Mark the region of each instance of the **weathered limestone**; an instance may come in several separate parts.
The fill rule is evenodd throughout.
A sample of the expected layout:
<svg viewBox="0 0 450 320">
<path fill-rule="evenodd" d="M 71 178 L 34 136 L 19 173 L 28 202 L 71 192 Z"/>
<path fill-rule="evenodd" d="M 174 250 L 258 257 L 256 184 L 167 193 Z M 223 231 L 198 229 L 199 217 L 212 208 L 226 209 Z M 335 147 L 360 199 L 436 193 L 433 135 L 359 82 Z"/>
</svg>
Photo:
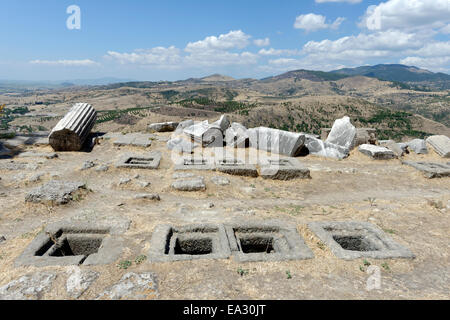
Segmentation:
<svg viewBox="0 0 450 320">
<path fill-rule="evenodd" d="M 370 128 L 356 128 L 356 134 L 353 145 L 352 145 L 351 149 L 363 144 L 375 144 L 377 140 L 376 129 Z"/>
<path fill-rule="evenodd" d="M 70 110 L 63 119 L 59 121 L 57 125 L 54 127 L 49 136 L 49 142 L 55 151 L 77 151 L 81 150 L 96 121 L 97 113 L 93 107 L 86 103 L 76 103 Z"/>
<path fill-rule="evenodd" d="M 4 170 L 15 171 L 29 169 L 34 169 L 36 168 L 32 168 L 31 164 L 22 163 L 14 162 L 15 161 L 6 162 L 2 161 L 1 163 L 0 161 L 0 170 Z"/>
<path fill-rule="evenodd" d="M 25 146 L 36 145 L 36 146 L 41 145 L 49 145 L 48 137 L 50 132 L 39 131 L 41 132 L 36 132 L 25 134 L 27 133 L 23 133 L 17 134 L 12 138 L 8 139 L 2 139 L 2 143 L 7 147 L 12 149 L 21 147 Z"/>
<path fill-rule="evenodd" d="M 25 202 L 39 203 L 43 203 L 50 202 L 58 204 L 65 204 L 69 202 L 73 197 L 73 193 L 80 189 L 85 189 L 85 184 L 81 182 L 74 182 L 64 181 L 52 180 L 45 184 L 30 191 L 25 197 Z"/>
<path fill-rule="evenodd" d="M 191 158 L 181 158 L 176 164 L 173 170 L 215 170 L 215 164 L 210 159 L 198 157 L 193 157 Z"/>
<path fill-rule="evenodd" d="M 140 273 L 135 273 L 131 272 L 125 274 L 118 283 L 112 286 L 102 293 L 97 299 L 102 300 L 106 299 L 113 300 L 148 300 L 157 298 L 159 294 L 158 289 L 157 276 L 153 273 L 148 272 Z"/>
<path fill-rule="evenodd" d="M 247 164 L 242 161 L 238 159 L 232 158 L 224 158 L 222 159 L 218 159 L 216 163 L 216 170 L 220 172 L 229 174 L 234 175 L 246 176 L 251 177 L 258 177 L 258 172 L 256 166 L 251 164 Z"/>
<path fill-rule="evenodd" d="M 41 267 L 58 265 L 59 266 L 82 265 L 86 266 L 93 265 L 109 264 L 115 261 L 121 254 L 123 250 L 123 242 L 122 238 L 114 236 L 114 233 L 118 232 L 117 226 L 112 226 L 113 222 L 102 223 L 96 222 L 74 222 L 62 221 L 49 225 L 40 233 L 35 238 L 15 261 L 14 264 L 16 267 L 23 266 L 32 266 Z"/>
<path fill-rule="evenodd" d="M 170 132 L 175 131 L 179 124 L 178 122 L 165 122 L 161 123 L 155 123 L 151 124 L 148 126 L 148 130 L 151 132 Z"/>
<path fill-rule="evenodd" d="M 341 159 L 348 157 L 349 153 L 349 149 L 338 145 L 322 141 L 322 140 L 318 139 L 311 135 L 305 133 L 305 145 L 309 152 L 311 154 L 330 158 Z"/>
<path fill-rule="evenodd" d="M 359 146 L 358 150 L 362 153 L 376 160 L 387 160 L 396 158 L 396 156 L 393 151 L 389 150 L 388 148 L 372 145 L 366 144 L 362 144 L 364 145 Z"/>
<path fill-rule="evenodd" d="M 229 241 L 224 226 L 220 224 L 202 224 L 179 226 L 165 225 L 158 225 L 152 235 L 150 245 L 148 256 L 151 262 L 162 262 L 181 261 L 195 259 L 227 259 L 231 254 L 229 246 Z"/>
<path fill-rule="evenodd" d="M 14 280 L 10 282 L 4 286 L 0 287 L 0 300 L 40 300 L 51 288 L 55 279 L 57 277 L 55 273 L 47 272 L 37 272 L 35 273 L 26 275 Z"/>
<path fill-rule="evenodd" d="M 378 259 L 401 258 L 412 259 L 416 257 L 410 250 L 394 241 L 389 237 L 379 228 L 367 222 L 348 221 L 346 222 L 312 222 L 308 224 L 308 228 L 315 233 L 316 236 L 339 258 L 347 260 L 366 258 Z"/>
<path fill-rule="evenodd" d="M 392 151 L 397 157 L 401 157 L 406 153 L 404 149 L 399 144 L 392 140 L 385 140 L 383 141 L 379 141 L 380 145 L 385 147 Z"/>
<path fill-rule="evenodd" d="M 355 127 L 351 124 L 349 116 L 344 116 L 343 118 L 335 120 L 332 128 L 325 142 L 338 145 L 347 149 L 353 148 L 354 141 L 357 132 Z"/>
<path fill-rule="evenodd" d="M 195 175 L 194 173 L 188 172 L 175 172 L 172 176 L 173 179 L 188 178 L 194 177 Z"/>
<path fill-rule="evenodd" d="M 58 157 L 59 156 L 55 153 L 51 152 L 45 153 L 27 152 L 24 152 L 18 155 L 19 158 L 42 158 L 53 159 Z"/>
<path fill-rule="evenodd" d="M 159 194 L 138 194 L 133 198 L 139 200 L 139 199 L 150 200 L 154 200 L 159 201 L 161 200 Z"/>
<path fill-rule="evenodd" d="M 292 157 L 299 155 L 301 150 L 304 145 L 305 139 L 305 135 L 281 130 L 264 127 L 258 127 L 247 130 L 249 136 L 250 146 L 254 148 Z"/>
<path fill-rule="evenodd" d="M 27 180 L 30 182 L 37 182 L 41 180 L 41 176 L 42 177 L 46 174 L 42 173 L 38 173 L 33 175 Z"/>
<path fill-rule="evenodd" d="M 151 146 L 151 140 L 152 136 L 151 134 L 133 133 L 128 133 L 130 134 L 121 135 L 117 135 L 116 134 L 115 139 L 113 144 L 116 146 L 131 146 L 142 147 L 146 148 L 150 146 Z"/>
<path fill-rule="evenodd" d="M 181 137 L 177 137 L 177 138 L 172 139 L 167 142 L 167 149 L 175 151 L 181 153 L 193 153 L 195 148 L 199 146 L 197 143 L 191 141 L 187 141 Z"/>
<path fill-rule="evenodd" d="M 117 169 L 118 168 L 141 169 L 158 169 L 162 156 L 161 152 L 157 151 L 146 154 L 136 154 L 128 153 L 123 155 L 116 164 Z"/>
<path fill-rule="evenodd" d="M 294 158 L 284 158 L 280 159 L 263 159 L 260 164 L 260 172 L 261 176 L 265 179 L 282 180 L 290 180 L 298 178 L 305 179 L 311 178 L 310 174 L 310 170 L 300 164 L 298 160 Z"/>
<path fill-rule="evenodd" d="M 76 299 L 80 297 L 91 285 L 100 275 L 98 272 L 90 270 L 83 270 L 77 266 L 75 266 L 67 270 L 69 276 L 66 282 L 66 291 L 70 297 Z"/>
<path fill-rule="evenodd" d="M 89 161 L 89 160 L 84 162 L 81 168 L 81 171 L 87 170 L 92 168 L 96 166 L 96 165 L 93 161 Z"/>
<path fill-rule="evenodd" d="M 446 158 L 450 158 L 450 138 L 444 135 L 435 135 L 430 137 L 425 141 L 430 144 L 437 153 L 442 157 Z"/>
<path fill-rule="evenodd" d="M 230 180 L 224 177 L 220 176 L 213 176 L 210 181 L 219 186 L 223 186 L 228 185 L 230 184 Z"/>
<path fill-rule="evenodd" d="M 204 178 L 200 176 L 195 176 L 197 177 L 193 177 L 184 179 L 179 179 L 173 182 L 171 187 L 179 191 L 189 191 L 187 192 L 196 191 L 202 191 L 206 189 Z"/>
<path fill-rule="evenodd" d="M 254 223 L 238 222 L 231 225 L 225 225 L 226 230 L 233 259 L 238 262 L 261 261 L 273 261 L 296 260 L 313 259 L 314 255 L 310 248 L 306 244 L 298 232 L 295 226 L 290 226 L 284 223 L 276 221 L 266 221 L 268 222 Z"/>
<path fill-rule="evenodd" d="M 441 163 L 419 162 L 404 161 L 403 164 L 411 166 L 420 171 L 422 171 L 427 178 L 433 178 L 450 177 L 450 165 L 448 164 Z"/>
<path fill-rule="evenodd" d="M 248 131 L 246 127 L 239 123 L 233 122 L 230 128 L 228 128 L 225 132 L 225 141 L 227 146 L 235 148 L 244 148 L 248 145 L 249 141 L 249 136 L 247 132 Z"/>
<path fill-rule="evenodd" d="M 218 120 L 211 125 L 216 126 L 220 128 L 223 133 L 230 127 L 230 121 L 228 116 L 226 115 L 222 115 L 219 120 Z"/>
<path fill-rule="evenodd" d="M 427 154 L 428 152 L 428 151 L 425 140 L 423 139 L 415 139 L 411 141 L 406 143 L 409 149 L 413 151 L 417 154 Z"/>
<path fill-rule="evenodd" d="M 179 123 L 175 131 L 178 132 L 182 132 L 184 129 L 189 127 L 195 124 L 193 120 L 189 119 L 190 120 L 185 120 Z"/>
<path fill-rule="evenodd" d="M 108 171 L 109 167 L 108 165 L 103 164 L 99 166 L 95 169 L 95 171 L 100 172 L 104 172 Z"/>
<path fill-rule="evenodd" d="M 183 132 L 196 142 L 201 143 L 203 147 L 223 147 L 223 133 L 220 127 L 216 124 L 210 125 L 206 119 L 205 121 L 197 123 L 191 126 L 184 129 Z"/>
</svg>

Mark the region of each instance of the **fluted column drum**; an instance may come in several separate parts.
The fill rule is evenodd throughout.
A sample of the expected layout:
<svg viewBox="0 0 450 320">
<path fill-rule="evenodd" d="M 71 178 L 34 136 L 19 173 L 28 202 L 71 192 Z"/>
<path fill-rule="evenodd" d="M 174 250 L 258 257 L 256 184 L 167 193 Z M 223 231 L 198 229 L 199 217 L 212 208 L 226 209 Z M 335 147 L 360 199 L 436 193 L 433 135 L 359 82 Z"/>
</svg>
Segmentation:
<svg viewBox="0 0 450 320">
<path fill-rule="evenodd" d="M 93 107 L 86 103 L 77 103 L 68 112 L 63 119 L 61 119 L 51 132 L 49 136 L 49 143 L 55 151 L 77 151 L 81 150 L 96 121 L 97 113 Z"/>
</svg>

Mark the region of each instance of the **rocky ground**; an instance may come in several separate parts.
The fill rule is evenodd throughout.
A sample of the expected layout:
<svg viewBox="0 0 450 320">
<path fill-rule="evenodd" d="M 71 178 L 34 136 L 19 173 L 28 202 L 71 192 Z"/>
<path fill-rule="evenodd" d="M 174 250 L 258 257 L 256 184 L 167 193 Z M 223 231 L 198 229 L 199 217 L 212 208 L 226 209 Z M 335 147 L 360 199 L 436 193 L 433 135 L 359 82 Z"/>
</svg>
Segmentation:
<svg viewBox="0 0 450 320">
<path fill-rule="evenodd" d="M 150 147 L 114 146 L 111 140 L 104 139 L 89 152 L 58 152 L 58 157 L 18 157 L 0 160 L 0 299 L 108 299 L 123 298 L 146 299 L 448 299 L 450 290 L 449 236 L 450 232 L 450 178 L 426 179 L 421 172 L 402 164 L 400 160 L 372 160 L 355 149 L 345 160 L 327 159 L 311 155 L 298 160 L 311 170 L 311 179 L 277 181 L 229 175 L 208 171 L 194 173 L 204 178 L 206 190 L 193 192 L 176 191 L 172 189 L 174 166 L 165 142 L 171 133 L 159 133 Z M 230 223 L 237 221 L 273 221 L 285 222 L 296 227 L 315 257 L 309 260 L 296 261 L 239 263 L 231 259 L 186 261 L 155 263 L 147 259 L 152 232 L 157 225 L 165 223 L 180 225 L 205 222 Z M 111 264 L 94 266 L 42 267 L 14 267 L 14 261 L 48 224 L 71 218 L 80 221 L 119 221 L 129 226 L 123 235 L 125 246 L 119 259 Z M 393 239 L 408 248 L 416 255 L 416 259 L 361 259 L 346 261 L 337 258 L 306 226 L 311 221 L 367 221 L 381 228 Z M 71 197 L 67 204 L 24 202 L 30 191 L 51 181 L 82 182 L 86 188 Z M 144 153 L 149 151 L 161 151 L 162 159 L 158 170 L 115 168 L 115 164 L 125 152 Z M 381 288 L 370 291 L 366 290 L 369 263 L 381 268 Z M 448 163 L 431 149 L 428 155 L 408 154 L 403 160 Z M 24 150 L 43 154 L 53 152 L 50 146 L 29 146 Z M 142 194 L 159 195 L 160 200 L 155 197 L 135 197 Z"/>
</svg>

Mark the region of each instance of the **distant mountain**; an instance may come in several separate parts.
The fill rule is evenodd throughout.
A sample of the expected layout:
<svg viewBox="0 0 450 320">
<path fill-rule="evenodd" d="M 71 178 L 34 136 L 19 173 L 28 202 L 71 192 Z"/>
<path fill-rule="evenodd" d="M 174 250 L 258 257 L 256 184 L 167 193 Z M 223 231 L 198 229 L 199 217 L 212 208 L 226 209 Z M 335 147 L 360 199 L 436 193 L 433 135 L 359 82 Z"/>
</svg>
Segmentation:
<svg viewBox="0 0 450 320">
<path fill-rule="evenodd" d="M 109 77 L 103 77 L 105 78 L 91 79 L 80 79 L 70 80 L 59 82 L 60 85 L 70 84 L 78 86 L 81 85 L 105 85 L 124 82 L 130 82 L 134 80 L 130 79 L 124 79 Z"/>
<path fill-rule="evenodd" d="M 205 81 L 215 82 L 228 81 L 234 81 L 235 79 L 231 77 L 219 74 L 214 74 L 209 76 L 201 78 L 200 80 Z"/>
<path fill-rule="evenodd" d="M 41 81 L 14 80 L 0 80 L 0 88 L 26 89 L 31 89 L 29 90 L 38 89 L 55 89 L 64 87 L 81 86 L 105 85 L 123 82 L 128 82 L 133 80 L 128 79 L 108 78 L 100 78 L 96 79 L 76 79 L 72 80 L 52 81 L 43 80 Z"/>
<path fill-rule="evenodd" d="M 279 75 L 261 79 L 261 82 L 270 82 L 287 79 L 292 79 L 299 80 L 304 79 L 316 82 L 325 81 L 334 81 L 342 79 L 348 77 L 347 75 L 327 72 L 320 71 L 302 70 L 296 70 L 290 71 Z"/>
<path fill-rule="evenodd" d="M 408 66 L 399 64 L 379 64 L 381 65 L 369 66 L 364 66 L 353 68 L 347 68 L 331 71 L 331 73 L 348 76 L 357 76 L 357 75 L 375 78 L 382 80 L 402 82 L 418 83 L 425 82 L 435 82 L 439 83 L 446 82 L 450 82 L 450 75 L 443 73 L 434 73 L 430 71 L 412 66 Z"/>
</svg>

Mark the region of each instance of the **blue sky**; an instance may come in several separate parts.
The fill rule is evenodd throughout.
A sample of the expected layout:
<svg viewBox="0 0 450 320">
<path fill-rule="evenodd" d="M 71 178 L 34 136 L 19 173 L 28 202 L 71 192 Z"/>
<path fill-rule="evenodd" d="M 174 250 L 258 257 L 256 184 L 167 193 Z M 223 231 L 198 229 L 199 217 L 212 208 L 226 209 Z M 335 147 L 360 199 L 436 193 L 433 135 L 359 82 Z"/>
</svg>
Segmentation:
<svg viewBox="0 0 450 320">
<path fill-rule="evenodd" d="M 259 78 L 295 69 L 330 70 L 338 68 L 381 63 L 401 63 L 449 73 L 450 67 L 450 0 L 277 0 L 243 0 L 237 1 L 199 0 L 185 1 L 101 0 L 44 0 L 40 1 L 24 0 L 2 0 L 0 4 L 0 35 L 3 47 L 0 54 L 0 79 L 21 80 L 62 80 L 113 77 L 141 80 L 174 80 L 220 73 L 239 78 L 248 77 Z M 66 22 L 70 15 L 65 11 L 71 4 L 80 7 L 80 29 L 68 30 Z"/>
</svg>

